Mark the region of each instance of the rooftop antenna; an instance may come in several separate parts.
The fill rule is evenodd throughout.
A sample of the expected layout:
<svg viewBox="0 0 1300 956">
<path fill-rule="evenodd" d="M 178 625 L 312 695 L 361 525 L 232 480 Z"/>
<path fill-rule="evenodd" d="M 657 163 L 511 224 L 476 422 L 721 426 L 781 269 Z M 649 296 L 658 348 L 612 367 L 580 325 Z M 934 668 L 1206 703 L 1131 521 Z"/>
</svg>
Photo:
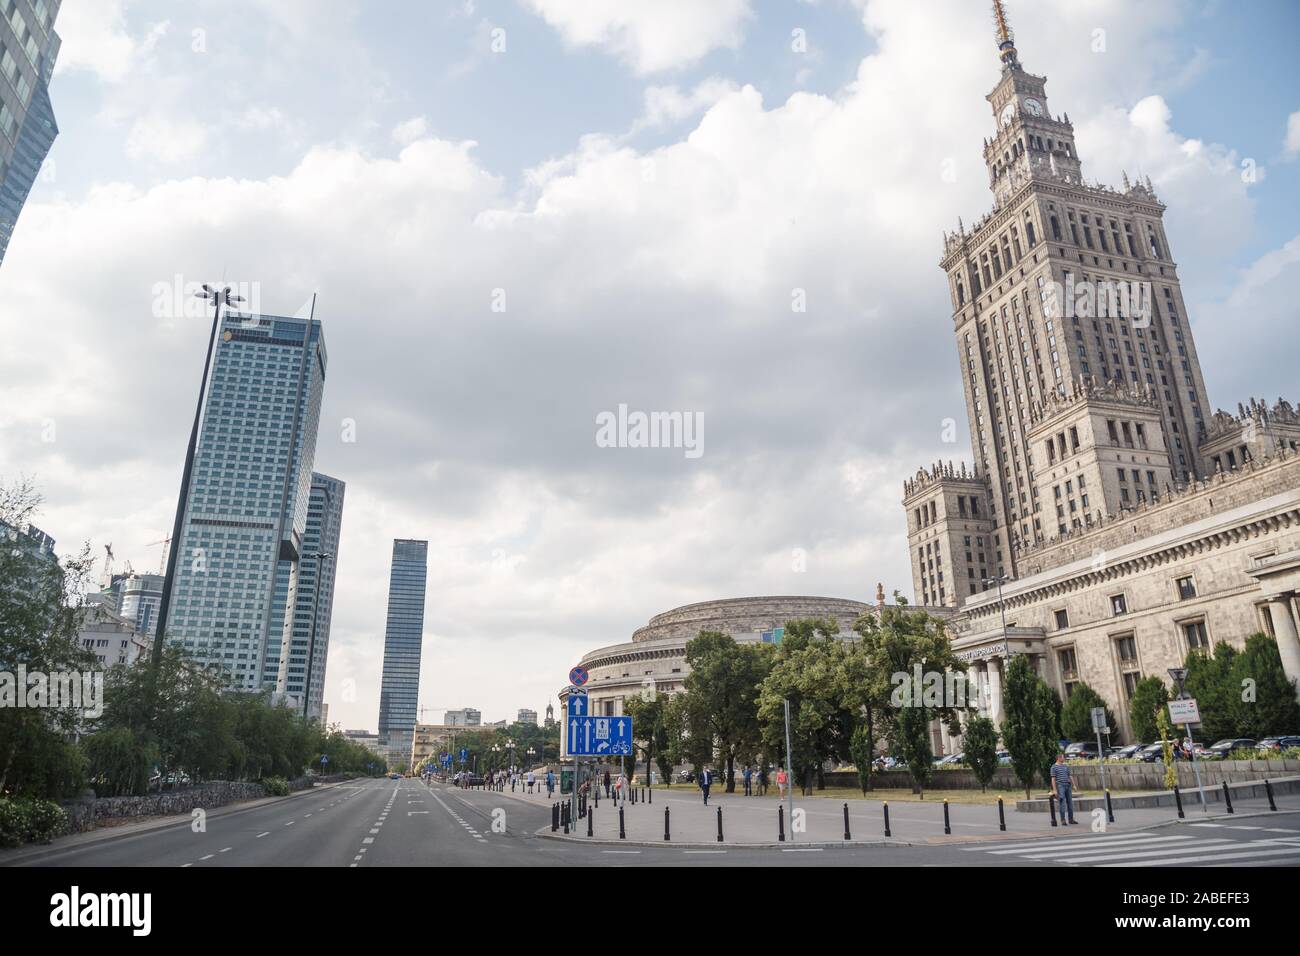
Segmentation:
<svg viewBox="0 0 1300 956">
<path fill-rule="evenodd" d="M 1002 0 L 993 0 L 993 19 L 995 27 L 995 34 L 998 41 L 999 56 L 1006 68 L 1017 69 L 1019 65 L 1016 49 L 1014 45 L 1014 33 L 1006 16 Z"/>
</svg>

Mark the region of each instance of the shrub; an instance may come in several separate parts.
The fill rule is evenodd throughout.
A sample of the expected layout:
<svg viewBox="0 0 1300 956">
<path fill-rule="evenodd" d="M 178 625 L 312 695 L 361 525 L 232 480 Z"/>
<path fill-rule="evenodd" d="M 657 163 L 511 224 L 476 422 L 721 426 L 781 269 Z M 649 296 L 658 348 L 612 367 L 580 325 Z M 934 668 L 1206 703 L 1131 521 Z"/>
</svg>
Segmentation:
<svg viewBox="0 0 1300 956">
<path fill-rule="evenodd" d="M 287 796 L 290 792 L 289 783 L 285 778 L 278 776 L 272 776 L 263 779 L 261 782 L 268 796 Z"/>
<path fill-rule="evenodd" d="M 13 847 L 32 842 L 48 843 L 67 829 L 67 819 L 65 811 L 55 802 L 43 799 L 21 798 L 17 799 L 0 799 L 0 846 Z"/>
</svg>

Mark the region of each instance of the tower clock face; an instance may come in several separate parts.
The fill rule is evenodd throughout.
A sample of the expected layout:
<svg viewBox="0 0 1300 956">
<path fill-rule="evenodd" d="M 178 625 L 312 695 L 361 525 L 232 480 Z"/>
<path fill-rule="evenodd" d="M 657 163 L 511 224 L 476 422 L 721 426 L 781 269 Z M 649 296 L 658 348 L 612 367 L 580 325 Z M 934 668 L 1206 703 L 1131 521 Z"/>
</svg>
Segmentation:
<svg viewBox="0 0 1300 956">
<path fill-rule="evenodd" d="M 1043 112 L 1042 104 L 1037 100 L 1033 98 L 1029 98 L 1024 101 L 1024 107 L 1027 112 L 1034 116 L 1041 116 Z"/>
<path fill-rule="evenodd" d="M 1015 103 L 1008 103 L 1003 109 L 1000 115 L 1000 122 L 1001 126 L 1006 127 L 1011 121 L 1015 112 Z"/>
</svg>

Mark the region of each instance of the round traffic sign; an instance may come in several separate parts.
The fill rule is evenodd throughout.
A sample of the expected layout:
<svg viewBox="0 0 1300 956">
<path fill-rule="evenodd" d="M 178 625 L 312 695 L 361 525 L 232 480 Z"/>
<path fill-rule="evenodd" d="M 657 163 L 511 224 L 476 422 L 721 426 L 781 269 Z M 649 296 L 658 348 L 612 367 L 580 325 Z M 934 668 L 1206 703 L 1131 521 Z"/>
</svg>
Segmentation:
<svg viewBox="0 0 1300 956">
<path fill-rule="evenodd" d="M 585 685 L 590 677 L 587 670 L 580 666 L 575 666 L 569 673 L 569 679 L 570 683 L 579 686 Z"/>
</svg>

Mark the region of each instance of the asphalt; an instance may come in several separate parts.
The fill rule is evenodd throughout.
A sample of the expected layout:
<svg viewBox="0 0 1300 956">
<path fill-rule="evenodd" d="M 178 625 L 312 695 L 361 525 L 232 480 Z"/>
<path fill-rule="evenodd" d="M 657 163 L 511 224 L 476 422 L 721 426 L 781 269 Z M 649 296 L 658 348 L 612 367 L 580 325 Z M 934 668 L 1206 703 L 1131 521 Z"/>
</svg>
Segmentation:
<svg viewBox="0 0 1300 956">
<path fill-rule="evenodd" d="M 1274 813 L 1242 806 L 1234 816 L 1197 814 L 1180 823 L 1166 813 L 1160 826 L 1117 825 L 1095 833 L 1090 825 L 1053 831 L 1049 828 L 1002 832 L 973 814 L 951 838 L 943 838 L 940 818 L 937 844 L 916 837 L 885 842 L 863 830 L 863 842 L 843 844 L 841 832 L 817 841 L 812 833 L 795 834 L 793 842 L 766 846 L 716 845 L 716 813 L 688 794 L 655 794 L 654 803 L 625 807 L 625 815 L 661 829 L 664 806 L 674 819 L 673 842 L 643 841 L 587 840 L 584 820 L 568 841 L 550 833 L 551 803 L 544 796 L 467 790 L 405 778 L 357 781 L 207 814 L 205 829 L 196 833 L 188 820 L 57 840 L 54 844 L 0 854 L 0 865 L 29 866 L 192 868 L 266 866 L 398 867 L 407 866 L 740 866 L 749 865 L 1026 866 L 1119 865 L 1145 860 L 1147 865 L 1300 866 L 1300 809 L 1290 808 Z M 935 806 L 899 805 L 901 825 L 934 828 Z M 810 816 L 822 828 L 838 813 L 842 832 L 842 805 L 824 800 L 809 800 Z M 777 802 L 773 798 L 749 808 L 760 827 Z M 602 800 L 592 824 L 618 820 L 609 801 Z M 708 839 L 688 840 L 686 828 L 713 822 Z M 743 816 L 735 796 L 724 810 L 724 820 Z M 990 808 L 960 807 L 988 815 Z"/>
</svg>

